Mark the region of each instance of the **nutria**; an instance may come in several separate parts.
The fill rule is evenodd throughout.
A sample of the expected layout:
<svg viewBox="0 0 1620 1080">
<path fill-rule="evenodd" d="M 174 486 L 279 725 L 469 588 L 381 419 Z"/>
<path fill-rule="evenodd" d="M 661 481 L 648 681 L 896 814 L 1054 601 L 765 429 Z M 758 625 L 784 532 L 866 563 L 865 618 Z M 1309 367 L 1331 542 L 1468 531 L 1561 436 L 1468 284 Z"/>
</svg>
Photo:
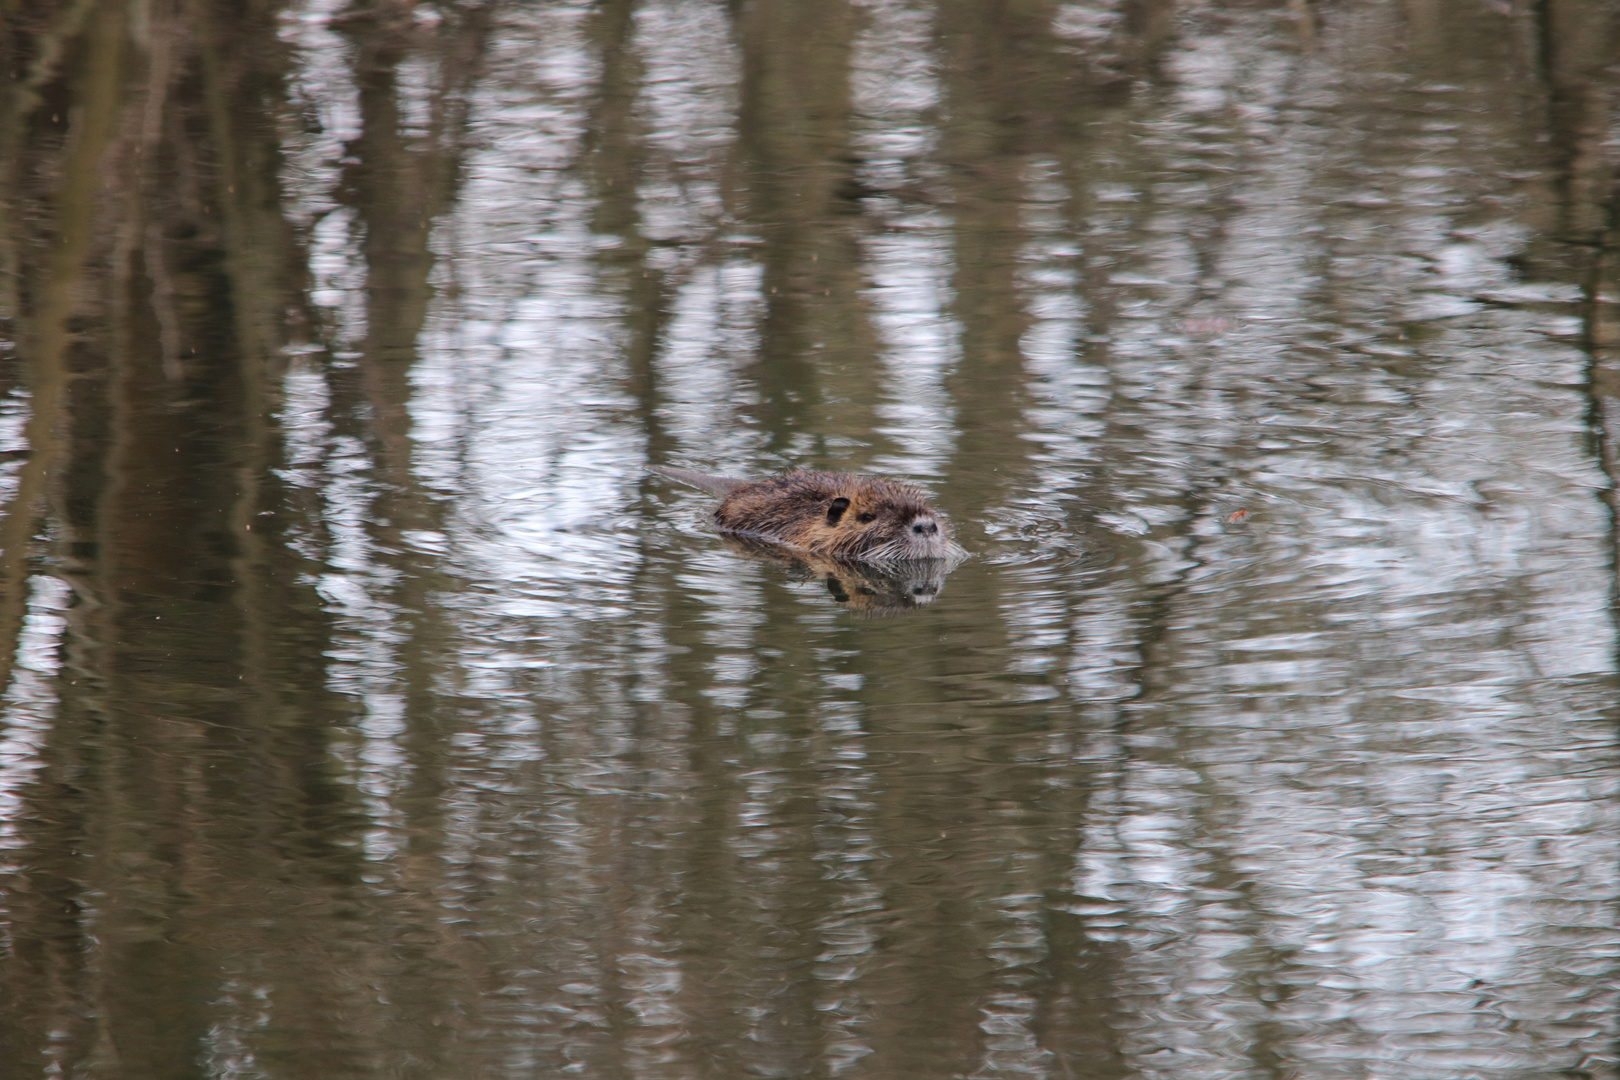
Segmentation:
<svg viewBox="0 0 1620 1080">
<path fill-rule="evenodd" d="M 909 559 L 956 559 L 962 550 L 951 542 L 944 520 L 915 488 L 879 477 L 799 470 L 757 481 L 708 475 L 680 468 L 654 467 L 656 472 L 723 497 L 713 516 L 723 532 L 768 541 L 820 556 L 876 562 Z"/>
</svg>

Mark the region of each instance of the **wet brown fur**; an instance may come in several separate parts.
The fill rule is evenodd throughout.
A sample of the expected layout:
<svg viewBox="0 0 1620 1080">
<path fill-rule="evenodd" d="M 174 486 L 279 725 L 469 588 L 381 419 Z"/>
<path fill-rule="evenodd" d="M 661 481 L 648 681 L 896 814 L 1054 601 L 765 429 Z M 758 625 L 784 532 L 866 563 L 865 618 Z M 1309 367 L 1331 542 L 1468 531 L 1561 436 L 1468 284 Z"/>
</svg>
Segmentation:
<svg viewBox="0 0 1620 1080">
<path fill-rule="evenodd" d="M 660 473 L 723 496 L 713 515 L 723 532 L 780 543 L 815 555 L 847 559 L 878 560 L 957 557 L 959 550 L 952 544 L 944 521 L 916 488 L 879 477 L 815 471 L 795 471 L 754 482 L 706 475 L 686 470 L 659 468 Z M 921 526 L 923 533 L 914 533 L 912 526 Z"/>
</svg>

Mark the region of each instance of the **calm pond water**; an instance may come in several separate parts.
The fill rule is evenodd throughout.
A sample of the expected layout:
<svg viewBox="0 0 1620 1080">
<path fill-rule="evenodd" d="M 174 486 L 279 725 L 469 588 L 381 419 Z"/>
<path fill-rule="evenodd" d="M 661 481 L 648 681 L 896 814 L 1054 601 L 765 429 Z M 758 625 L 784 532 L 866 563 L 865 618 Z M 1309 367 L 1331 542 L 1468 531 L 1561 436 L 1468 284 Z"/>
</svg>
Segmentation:
<svg viewBox="0 0 1620 1080">
<path fill-rule="evenodd" d="M 1503 1080 L 1616 1077 L 1620 867 L 1615 491 L 1620 412 L 1620 10 L 1611 0 L 827 0 L 29 1 L 0 9 L 0 655 L 0 1076 L 94 1078 L 1048 1078 Z M 710 497 L 647 471 L 654 464 L 759 476 L 794 466 L 880 472 L 926 487 L 970 554 L 958 567 L 881 572 L 761 555 L 714 533 Z"/>
</svg>

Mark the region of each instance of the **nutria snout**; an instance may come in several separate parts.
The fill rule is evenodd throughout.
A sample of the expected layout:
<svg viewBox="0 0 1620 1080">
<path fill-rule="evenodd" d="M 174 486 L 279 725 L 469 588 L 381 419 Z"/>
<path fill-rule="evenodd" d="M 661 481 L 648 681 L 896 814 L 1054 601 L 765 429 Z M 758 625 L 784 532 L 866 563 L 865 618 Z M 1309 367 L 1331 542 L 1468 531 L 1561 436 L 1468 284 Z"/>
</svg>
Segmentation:
<svg viewBox="0 0 1620 1080">
<path fill-rule="evenodd" d="M 676 468 L 654 467 L 656 472 L 723 497 L 713 516 L 723 532 L 771 541 L 821 556 L 878 562 L 911 559 L 956 559 L 963 553 L 950 539 L 944 518 L 930 506 L 920 490 L 882 477 L 800 470 L 760 480 L 719 477 Z"/>
</svg>

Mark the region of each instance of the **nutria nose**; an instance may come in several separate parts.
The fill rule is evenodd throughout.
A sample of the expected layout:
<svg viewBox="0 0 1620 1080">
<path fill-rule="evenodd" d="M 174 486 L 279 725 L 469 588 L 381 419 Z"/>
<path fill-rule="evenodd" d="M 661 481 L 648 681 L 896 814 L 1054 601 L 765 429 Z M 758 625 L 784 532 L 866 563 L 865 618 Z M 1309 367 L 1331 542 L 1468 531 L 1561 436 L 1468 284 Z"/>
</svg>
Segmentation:
<svg viewBox="0 0 1620 1080">
<path fill-rule="evenodd" d="M 911 531 L 916 535 L 934 534 L 938 532 L 938 527 L 937 523 L 931 521 L 927 522 L 917 521 L 911 527 Z"/>
</svg>

